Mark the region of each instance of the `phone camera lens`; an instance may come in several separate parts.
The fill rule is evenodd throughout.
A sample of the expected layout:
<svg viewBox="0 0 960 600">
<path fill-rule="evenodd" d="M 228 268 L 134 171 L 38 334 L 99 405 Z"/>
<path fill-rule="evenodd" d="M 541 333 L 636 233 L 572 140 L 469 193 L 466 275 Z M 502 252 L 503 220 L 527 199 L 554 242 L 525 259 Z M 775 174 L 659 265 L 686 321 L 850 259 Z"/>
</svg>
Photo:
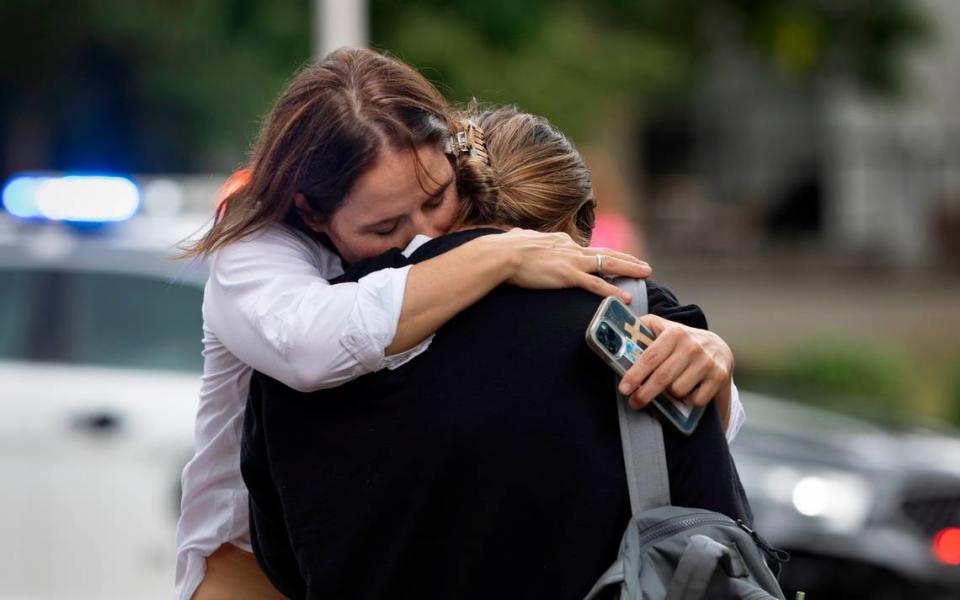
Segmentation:
<svg viewBox="0 0 960 600">
<path fill-rule="evenodd" d="M 598 339 L 602 344 L 607 345 L 609 341 L 609 326 L 605 323 L 601 323 L 598 329 L 597 334 Z"/>
</svg>

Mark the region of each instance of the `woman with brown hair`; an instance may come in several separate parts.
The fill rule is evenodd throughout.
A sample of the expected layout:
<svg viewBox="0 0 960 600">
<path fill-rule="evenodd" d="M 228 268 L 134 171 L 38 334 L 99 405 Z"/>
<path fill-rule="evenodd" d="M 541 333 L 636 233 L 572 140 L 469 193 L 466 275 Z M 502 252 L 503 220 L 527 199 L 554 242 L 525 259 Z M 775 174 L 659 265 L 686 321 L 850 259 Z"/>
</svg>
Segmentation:
<svg viewBox="0 0 960 600">
<path fill-rule="evenodd" d="M 307 394 L 298 392 L 259 372 L 251 379 L 242 446 L 242 473 L 250 492 L 251 530 L 256 557 L 273 584 L 290 598 L 582 598 L 615 557 L 630 513 L 611 370 L 587 349 L 582 336 L 599 302 L 581 290 L 536 291 L 501 286 L 439 328 L 430 351 L 395 369 L 367 375 L 343 385 Z M 568 234 L 582 244 L 590 242 L 594 204 L 589 173 L 573 146 L 543 119 L 511 109 L 484 112 L 465 122 L 454 141 L 460 190 L 465 196 L 451 233 L 432 239 L 420 235 L 408 246 L 350 266 L 341 280 L 352 281 L 382 269 L 434 260 L 480 239 L 501 237 L 514 225 Z M 680 305 L 668 289 L 648 284 L 649 315 L 641 317 L 659 336 L 638 361 L 639 378 L 620 381 L 637 408 L 665 389 L 689 402 L 708 406 L 692 436 L 663 428 L 671 499 L 678 505 L 714 510 L 748 523 L 752 518 L 724 438 L 735 434 L 742 416 L 732 385 L 733 354 L 718 336 L 707 331 L 704 313 L 695 305 Z"/>
<path fill-rule="evenodd" d="M 238 469 L 243 406 L 254 368 L 298 390 L 307 391 L 337 385 L 367 373 L 398 366 L 425 350 L 434 330 L 503 282 L 530 288 L 581 287 L 600 295 L 623 293 L 594 273 L 601 268 L 607 274 L 647 277 L 650 267 L 632 257 L 609 250 L 581 248 L 566 235 L 515 230 L 496 239 L 479 240 L 429 262 L 372 274 L 355 282 L 330 285 L 347 264 L 408 243 L 416 234 L 440 235 L 449 229 L 458 208 L 453 162 L 445 152 L 454 126 L 443 98 L 423 77 L 404 64 L 368 50 L 343 49 L 302 70 L 285 89 L 266 119 L 250 156 L 250 182 L 229 196 L 207 234 L 187 248 L 186 256 L 209 257 L 210 275 L 204 294 L 204 367 L 196 425 L 196 455 L 184 469 L 182 507 L 177 534 L 177 597 L 183 599 L 262 597 L 270 592 L 250 555 L 246 492 Z"/>
</svg>

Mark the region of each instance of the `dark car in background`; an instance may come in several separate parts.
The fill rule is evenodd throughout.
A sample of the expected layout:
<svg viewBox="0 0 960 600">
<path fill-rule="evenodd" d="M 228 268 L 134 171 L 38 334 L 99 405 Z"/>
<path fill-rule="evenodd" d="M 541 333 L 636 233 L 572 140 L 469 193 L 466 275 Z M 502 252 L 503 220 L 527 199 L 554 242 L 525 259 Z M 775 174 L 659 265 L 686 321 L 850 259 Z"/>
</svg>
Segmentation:
<svg viewBox="0 0 960 600">
<path fill-rule="evenodd" d="M 747 424 L 731 447 L 755 514 L 755 527 L 771 545 L 788 550 L 792 556 L 780 579 L 785 590 L 804 590 L 810 598 L 960 598 L 960 439 L 949 432 L 912 430 L 892 431 L 832 412 L 804 406 L 754 394 L 742 394 L 748 414 Z"/>
</svg>

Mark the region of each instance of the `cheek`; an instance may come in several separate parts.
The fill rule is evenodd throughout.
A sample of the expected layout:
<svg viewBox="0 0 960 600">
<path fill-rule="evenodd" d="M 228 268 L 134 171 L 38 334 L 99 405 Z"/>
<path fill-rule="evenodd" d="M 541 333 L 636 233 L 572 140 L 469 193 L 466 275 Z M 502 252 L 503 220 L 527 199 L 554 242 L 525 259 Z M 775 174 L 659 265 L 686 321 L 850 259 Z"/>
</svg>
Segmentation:
<svg viewBox="0 0 960 600">
<path fill-rule="evenodd" d="M 381 254 L 395 245 L 390 243 L 390 238 L 382 239 L 374 236 L 362 235 L 353 231 L 338 219 L 334 218 L 326 232 L 328 236 L 342 257 L 348 262 L 352 263 Z"/>
<path fill-rule="evenodd" d="M 452 226 L 458 211 L 458 201 L 455 196 L 442 203 L 444 204 L 431 215 L 431 224 L 435 230 L 441 233 L 447 233 Z"/>
<path fill-rule="evenodd" d="M 379 239 L 378 237 L 366 236 L 346 240 L 341 244 L 336 244 L 338 249 L 345 260 L 351 263 L 377 256 L 393 248 L 398 246 L 398 243 L 390 238 Z"/>
</svg>

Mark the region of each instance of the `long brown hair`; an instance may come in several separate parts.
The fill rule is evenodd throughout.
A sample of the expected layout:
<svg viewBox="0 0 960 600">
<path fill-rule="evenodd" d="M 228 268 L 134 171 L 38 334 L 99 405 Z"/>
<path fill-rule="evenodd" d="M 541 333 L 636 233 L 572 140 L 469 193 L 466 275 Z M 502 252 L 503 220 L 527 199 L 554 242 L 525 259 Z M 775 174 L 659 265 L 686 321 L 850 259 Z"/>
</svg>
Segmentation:
<svg viewBox="0 0 960 600">
<path fill-rule="evenodd" d="M 198 257 L 215 251 L 230 243 L 246 237 L 271 224 L 283 222 L 305 231 L 310 231 L 294 202 L 296 193 L 302 193 L 307 201 L 310 220 L 326 220 L 337 210 L 357 178 L 371 166 L 384 148 L 413 149 L 424 144 L 444 144 L 453 128 L 446 101 L 424 77 L 406 64 L 373 51 L 354 48 L 342 48 L 329 54 L 319 62 L 303 68 L 282 93 L 264 122 L 252 150 L 248 165 L 249 182 L 227 196 L 210 229 L 201 239 L 184 247 L 183 257 Z"/>
<path fill-rule="evenodd" d="M 520 111 L 513 107 L 504 107 L 471 115 L 468 108 L 462 120 L 470 119 L 482 129 L 489 163 L 481 158 L 461 154 L 457 164 L 458 191 L 463 199 L 456 226 L 487 224 L 507 225 L 548 232 L 564 232 L 583 245 L 589 244 L 594 224 L 594 201 L 589 171 L 571 142 L 544 118 Z"/>
</svg>

